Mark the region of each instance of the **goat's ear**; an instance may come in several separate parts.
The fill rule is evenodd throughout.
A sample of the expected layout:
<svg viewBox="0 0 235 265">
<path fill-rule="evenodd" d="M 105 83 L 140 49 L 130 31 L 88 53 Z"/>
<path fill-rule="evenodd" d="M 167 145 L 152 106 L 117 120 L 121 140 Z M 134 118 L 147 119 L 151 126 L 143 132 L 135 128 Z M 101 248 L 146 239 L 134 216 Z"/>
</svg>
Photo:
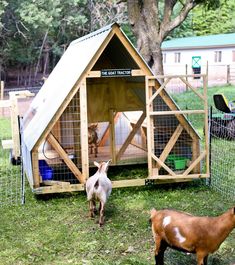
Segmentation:
<svg viewBox="0 0 235 265">
<path fill-rule="evenodd" d="M 150 219 L 151 219 L 155 216 L 157 212 L 155 208 L 153 208 L 152 210 L 151 208 L 150 215 Z"/>
<path fill-rule="evenodd" d="M 109 165 L 111 161 L 112 160 L 109 160 L 105 163 L 104 168 L 104 172 L 107 172 L 108 170 Z"/>
<path fill-rule="evenodd" d="M 94 165 L 98 167 L 99 168 L 100 168 L 100 164 L 98 162 L 94 161 Z"/>
</svg>

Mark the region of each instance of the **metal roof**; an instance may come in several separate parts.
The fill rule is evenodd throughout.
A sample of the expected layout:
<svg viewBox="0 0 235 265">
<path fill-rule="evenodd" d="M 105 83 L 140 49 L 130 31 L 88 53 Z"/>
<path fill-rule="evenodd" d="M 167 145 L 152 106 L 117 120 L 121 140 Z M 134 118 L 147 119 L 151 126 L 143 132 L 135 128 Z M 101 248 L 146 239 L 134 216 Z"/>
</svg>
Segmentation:
<svg viewBox="0 0 235 265">
<path fill-rule="evenodd" d="M 214 35 L 200 36 L 192 37 L 178 38 L 162 42 L 162 49 L 165 50 L 182 49 L 203 48 L 224 47 L 235 47 L 235 33 L 230 33 L 232 34 L 220 34 Z"/>
<path fill-rule="evenodd" d="M 29 122 L 24 131 L 24 140 L 29 150 L 32 150 L 35 145 L 46 128 L 51 121 L 61 105 L 62 105 L 67 96 L 86 68 L 112 29 L 113 24 L 112 24 L 100 30 L 96 31 L 71 43 L 46 81 L 33 101 L 30 107 L 32 113 L 35 113 L 31 121 Z"/>
</svg>

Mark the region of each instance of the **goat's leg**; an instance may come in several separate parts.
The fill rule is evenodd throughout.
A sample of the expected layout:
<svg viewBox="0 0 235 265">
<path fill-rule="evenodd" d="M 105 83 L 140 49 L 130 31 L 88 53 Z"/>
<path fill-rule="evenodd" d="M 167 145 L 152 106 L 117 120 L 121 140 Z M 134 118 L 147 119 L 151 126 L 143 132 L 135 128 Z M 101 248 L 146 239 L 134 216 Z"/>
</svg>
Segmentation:
<svg viewBox="0 0 235 265">
<path fill-rule="evenodd" d="M 208 255 L 205 253 L 201 251 L 199 251 L 196 253 L 197 259 L 197 265 L 207 265 L 207 261 Z"/>
<path fill-rule="evenodd" d="M 92 200 L 90 200 L 89 203 L 89 215 L 91 218 L 95 218 L 94 217 L 96 207 L 95 206 L 95 202 Z"/>
<path fill-rule="evenodd" d="M 104 206 L 105 206 L 103 202 L 100 202 L 100 209 L 99 207 L 100 211 L 99 225 L 102 226 L 104 225 Z"/>
<path fill-rule="evenodd" d="M 95 142 L 94 147 L 95 157 L 97 157 L 98 151 L 98 144 L 96 143 Z"/>
<path fill-rule="evenodd" d="M 161 240 L 161 238 L 156 236 L 155 237 L 155 264 L 158 265 L 164 265 L 164 253 L 167 247 L 167 245 L 165 241 Z"/>
<path fill-rule="evenodd" d="M 93 202 L 93 210 L 95 215 L 99 214 L 98 213 L 96 206 L 96 202 L 94 200 Z"/>
<path fill-rule="evenodd" d="M 203 262 L 204 260 L 204 265 L 207 265 L 208 258 L 208 254 L 206 257 L 205 255 Z"/>
</svg>

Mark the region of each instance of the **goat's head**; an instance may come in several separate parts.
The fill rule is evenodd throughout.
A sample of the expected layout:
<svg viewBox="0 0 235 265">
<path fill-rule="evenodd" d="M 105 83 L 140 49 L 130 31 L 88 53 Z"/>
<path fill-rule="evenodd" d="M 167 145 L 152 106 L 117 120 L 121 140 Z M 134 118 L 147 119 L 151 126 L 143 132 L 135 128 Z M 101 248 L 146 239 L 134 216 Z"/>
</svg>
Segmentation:
<svg viewBox="0 0 235 265">
<path fill-rule="evenodd" d="M 99 174 L 100 173 L 107 173 L 109 165 L 111 161 L 111 160 L 106 161 L 108 162 L 103 162 L 97 163 L 99 162 L 94 161 L 94 165 L 98 167 Z"/>
<path fill-rule="evenodd" d="M 91 130 L 96 131 L 98 127 L 98 123 L 94 123 L 96 124 L 91 124 L 87 127 Z"/>
</svg>

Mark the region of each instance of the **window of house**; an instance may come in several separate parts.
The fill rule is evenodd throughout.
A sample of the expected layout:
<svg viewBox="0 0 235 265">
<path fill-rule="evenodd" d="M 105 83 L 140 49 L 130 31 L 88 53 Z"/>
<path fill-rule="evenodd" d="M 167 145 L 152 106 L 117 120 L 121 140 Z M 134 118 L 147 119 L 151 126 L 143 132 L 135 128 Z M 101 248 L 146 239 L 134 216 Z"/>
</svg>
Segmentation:
<svg viewBox="0 0 235 265">
<path fill-rule="evenodd" d="M 181 55 L 181 53 L 177 52 L 175 54 L 175 63 L 180 63 Z"/>
<path fill-rule="evenodd" d="M 221 62 L 222 60 L 222 51 L 215 51 L 215 62 Z"/>
<path fill-rule="evenodd" d="M 166 53 L 163 53 L 163 63 L 166 63 Z"/>
<path fill-rule="evenodd" d="M 233 50 L 232 53 L 232 62 L 235 62 L 235 50 Z"/>
</svg>

